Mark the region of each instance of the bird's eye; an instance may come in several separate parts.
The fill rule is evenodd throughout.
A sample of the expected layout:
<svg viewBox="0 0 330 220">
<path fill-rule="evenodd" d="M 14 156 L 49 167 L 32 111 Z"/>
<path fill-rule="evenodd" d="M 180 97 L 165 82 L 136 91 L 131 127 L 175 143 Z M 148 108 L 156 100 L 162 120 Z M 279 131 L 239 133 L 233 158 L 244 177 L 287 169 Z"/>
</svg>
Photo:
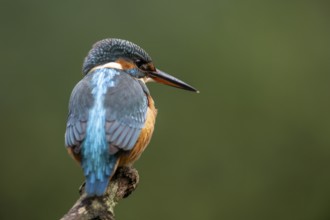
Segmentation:
<svg viewBox="0 0 330 220">
<path fill-rule="evenodd" d="M 136 66 L 140 68 L 144 63 L 143 61 L 138 59 L 138 60 L 135 61 L 135 64 L 138 65 Z"/>
<path fill-rule="evenodd" d="M 146 64 L 142 64 L 139 68 L 142 70 L 147 71 L 149 70 L 149 66 Z"/>
</svg>

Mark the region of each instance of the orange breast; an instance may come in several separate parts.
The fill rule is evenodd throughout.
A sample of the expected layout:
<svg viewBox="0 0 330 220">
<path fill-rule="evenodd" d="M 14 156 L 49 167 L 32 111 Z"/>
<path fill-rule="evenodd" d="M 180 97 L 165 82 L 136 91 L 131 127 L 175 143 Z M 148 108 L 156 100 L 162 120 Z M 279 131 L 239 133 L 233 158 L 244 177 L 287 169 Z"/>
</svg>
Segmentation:
<svg viewBox="0 0 330 220">
<path fill-rule="evenodd" d="M 150 95 L 149 97 L 148 95 L 148 99 L 149 105 L 147 110 L 146 121 L 144 127 L 141 131 L 141 133 L 135 145 L 131 151 L 127 153 L 120 156 L 119 166 L 127 166 L 133 164 L 141 155 L 149 143 L 153 133 L 154 129 L 155 119 L 156 121 L 157 110 L 154 105 L 154 102 Z"/>
</svg>

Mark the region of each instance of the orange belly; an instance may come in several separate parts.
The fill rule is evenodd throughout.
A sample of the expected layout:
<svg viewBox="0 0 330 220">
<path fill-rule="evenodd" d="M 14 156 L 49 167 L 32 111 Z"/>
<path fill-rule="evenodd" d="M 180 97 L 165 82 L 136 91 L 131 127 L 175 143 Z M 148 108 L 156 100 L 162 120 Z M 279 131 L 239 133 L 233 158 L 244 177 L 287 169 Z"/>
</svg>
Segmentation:
<svg viewBox="0 0 330 220">
<path fill-rule="evenodd" d="M 148 95 L 148 99 L 149 105 L 147 110 L 146 121 L 144 127 L 141 131 L 141 133 L 135 145 L 132 150 L 126 153 L 123 153 L 120 157 L 119 162 L 119 166 L 128 166 L 133 164 L 141 155 L 149 143 L 151 139 L 154 130 L 154 126 L 157 114 L 157 109 L 155 108 L 153 99 L 149 96 Z"/>
</svg>

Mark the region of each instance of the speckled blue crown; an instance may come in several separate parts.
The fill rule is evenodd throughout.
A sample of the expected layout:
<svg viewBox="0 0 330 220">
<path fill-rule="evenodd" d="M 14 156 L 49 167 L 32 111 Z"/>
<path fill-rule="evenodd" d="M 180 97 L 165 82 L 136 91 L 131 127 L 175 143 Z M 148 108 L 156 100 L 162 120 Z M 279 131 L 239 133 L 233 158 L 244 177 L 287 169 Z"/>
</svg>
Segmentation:
<svg viewBox="0 0 330 220">
<path fill-rule="evenodd" d="M 108 38 L 109 39 L 104 39 L 94 44 L 92 48 L 89 52 L 84 61 L 82 71 L 85 76 L 91 69 L 95 67 L 109 62 L 113 62 L 117 60 L 117 59 L 121 57 L 125 57 L 137 62 L 140 60 L 146 63 L 151 62 L 151 58 L 142 48 L 135 44 L 131 42 L 124 40 L 120 39 Z"/>
</svg>

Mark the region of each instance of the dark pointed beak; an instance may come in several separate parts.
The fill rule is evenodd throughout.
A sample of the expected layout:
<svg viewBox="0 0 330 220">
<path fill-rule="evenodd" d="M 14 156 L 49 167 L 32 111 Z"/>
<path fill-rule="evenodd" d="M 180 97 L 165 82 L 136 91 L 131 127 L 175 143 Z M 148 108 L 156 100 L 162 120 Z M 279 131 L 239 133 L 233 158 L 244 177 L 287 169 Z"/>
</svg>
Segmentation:
<svg viewBox="0 0 330 220">
<path fill-rule="evenodd" d="M 199 93 L 199 91 L 195 89 L 195 88 L 180 80 L 158 69 L 155 70 L 157 71 L 152 72 L 148 72 L 149 77 L 153 79 L 155 81 L 159 83 L 160 83 L 178 88 L 182 89 Z"/>
</svg>

